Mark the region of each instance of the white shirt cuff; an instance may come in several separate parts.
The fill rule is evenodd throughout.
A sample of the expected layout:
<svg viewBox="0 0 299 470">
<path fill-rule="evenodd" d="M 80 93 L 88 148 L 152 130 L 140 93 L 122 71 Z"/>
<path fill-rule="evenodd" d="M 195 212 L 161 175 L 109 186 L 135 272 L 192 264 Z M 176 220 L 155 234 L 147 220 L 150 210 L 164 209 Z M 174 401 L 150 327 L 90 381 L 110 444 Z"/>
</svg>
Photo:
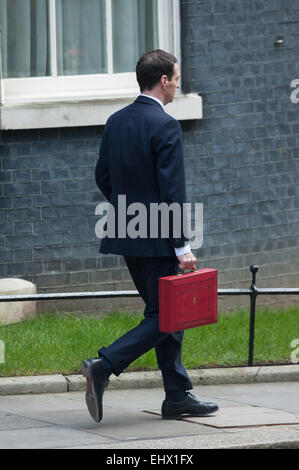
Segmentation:
<svg viewBox="0 0 299 470">
<path fill-rule="evenodd" d="M 179 248 L 174 248 L 176 256 L 180 256 L 190 252 L 191 251 L 190 246 L 188 243 L 187 245 Z"/>
</svg>

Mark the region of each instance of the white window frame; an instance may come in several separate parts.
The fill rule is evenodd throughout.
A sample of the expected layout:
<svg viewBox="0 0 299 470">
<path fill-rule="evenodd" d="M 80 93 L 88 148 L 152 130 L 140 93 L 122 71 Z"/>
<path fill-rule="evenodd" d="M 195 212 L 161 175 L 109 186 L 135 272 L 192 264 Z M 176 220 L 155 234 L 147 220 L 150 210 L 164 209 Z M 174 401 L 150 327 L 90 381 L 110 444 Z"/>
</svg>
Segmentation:
<svg viewBox="0 0 299 470">
<path fill-rule="evenodd" d="M 112 21 L 112 13 L 111 0 L 106 0 L 107 55 L 108 67 L 107 73 L 66 76 L 58 75 L 57 71 L 56 48 L 56 23 L 55 0 L 49 0 L 51 67 L 51 76 L 43 77 L 9 78 L 3 79 L 2 88 L 2 104 L 27 103 L 81 99 L 94 99 L 114 97 L 116 98 L 130 96 L 138 91 L 135 72 L 119 73 L 113 73 Z M 169 17 L 168 2 L 159 0 L 158 5 L 158 34 L 159 48 L 173 52 L 179 60 L 180 56 L 180 41 L 179 0 L 170 0 L 171 10 L 171 17 Z"/>
<path fill-rule="evenodd" d="M 104 125 L 112 113 L 134 101 L 140 92 L 135 72 L 123 73 L 112 73 L 112 23 L 111 0 L 106 0 L 106 18 L 108 61 L 108 73 L 102 74 L 67 76 L 58 76 L 56 61 L 56 45 L 55 16 L 55 0 L 50 0 L 50 19 L 51 63 L 52 75 L 47 77 L 11 78 L 3 79 L 1 75 L 1 41 L 0 45 L 0 130 L 15 129 L 30 129 L 98 125 Z M 180 0 L 170 0 L 170 15 L 168 4 L 163 0 L 158 0 L 158 26 L 159 48 L 172 52 L 181 64 L 180 37 Z M 179 120 L 202 119 L 202 99 L 197 93 L 184 95 L 179 87 L 173 103 L 168 104 L 164 110 Z"/>
</svg>

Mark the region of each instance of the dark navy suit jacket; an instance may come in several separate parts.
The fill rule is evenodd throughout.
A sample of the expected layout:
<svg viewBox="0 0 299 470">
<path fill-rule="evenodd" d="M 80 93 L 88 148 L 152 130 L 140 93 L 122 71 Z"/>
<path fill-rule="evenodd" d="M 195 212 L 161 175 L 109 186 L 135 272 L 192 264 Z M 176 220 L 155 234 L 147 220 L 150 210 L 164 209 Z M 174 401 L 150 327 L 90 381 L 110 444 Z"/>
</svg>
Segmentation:
<svg viewBox="0 0 299 470">
<path fill-rule="evenodd" d="M 173 233 L 171 216 L 168 239 L 161 236 L 161 222 L 159 223 L 158 238 L 150 238 L 150 203 L 158 203 L 164 202 L 169 205 L 174 202 L 179 202 L 181 209 L 186 198 L 185 176 L 183 156 L 183 150 L 182 131 L 179 122 L 165 112 L 161 105 L 151 98 L 139 96 L 134 102 L 110 116 L 106 123 L 100 148 L 99 158 L 96 168 L 96 183 L 106 198 L 113 206 L 115 210 L 115 220 L 116 234 L 115 238 L 102 238 L 99 252 L 118 254 L 128 256 L 158 257 L 163 256 L 175 256 L 174 247 L 182 247 L 188 239 L 183 232 L 183 220 L 181 226 L 181 235 L 176 239 L 177 233 Z M 126 207 L 135 202 L 142 202 L 147 209 L 146 238 L 142 238 L 144 234 L 133 239 L 126 235 L 122 238 L 118 236 L 118 195 L 125 195 Z M 140 212 L 135 212 L 127 216 L 127 222 L 135 218 Z M 136 231 L 140 226 L 136 225 Z"/>
</svg>

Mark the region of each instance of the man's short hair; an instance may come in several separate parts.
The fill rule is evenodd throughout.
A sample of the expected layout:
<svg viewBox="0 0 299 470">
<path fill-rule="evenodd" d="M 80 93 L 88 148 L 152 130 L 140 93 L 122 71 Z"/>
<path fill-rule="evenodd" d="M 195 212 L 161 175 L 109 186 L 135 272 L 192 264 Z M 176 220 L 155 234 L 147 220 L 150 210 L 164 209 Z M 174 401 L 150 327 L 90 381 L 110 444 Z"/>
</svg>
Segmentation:
<svg viewBox="0 0 299 470">
<path fill-rule="evenodd" d="M 151 90 L 160 80 L 163 75 L 167 76 L 170 81 L 174 73 L 174 65 L 177 61 L 176 57 L 172 54 L 159 49 L 151 51 L 147 52 L 141 56 L 136 66 L 136 71 L 137 81 L 139 85 L 141 93 L 145 90 Z"/>
</svg>

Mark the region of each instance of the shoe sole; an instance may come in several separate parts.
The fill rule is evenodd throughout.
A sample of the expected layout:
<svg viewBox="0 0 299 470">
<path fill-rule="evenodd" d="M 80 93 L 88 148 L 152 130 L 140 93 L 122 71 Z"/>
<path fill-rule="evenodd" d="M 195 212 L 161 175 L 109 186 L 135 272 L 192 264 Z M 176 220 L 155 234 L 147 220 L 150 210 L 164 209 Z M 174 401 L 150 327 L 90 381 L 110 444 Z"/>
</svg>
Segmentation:
<svg viewBox="0 0 299 470">
<path fill-rule="evenodd" d="M 89 412 L 92 418 L 98 423 L 102 420 L 102 406 L 100 405 L 95 387 L 95 382 L 92 373 L 89 361 L 84 361 L 82 364 L 82 375 L 86 377 L 87 385 L 85 397 L 86 404 Z"/>
</svg>

